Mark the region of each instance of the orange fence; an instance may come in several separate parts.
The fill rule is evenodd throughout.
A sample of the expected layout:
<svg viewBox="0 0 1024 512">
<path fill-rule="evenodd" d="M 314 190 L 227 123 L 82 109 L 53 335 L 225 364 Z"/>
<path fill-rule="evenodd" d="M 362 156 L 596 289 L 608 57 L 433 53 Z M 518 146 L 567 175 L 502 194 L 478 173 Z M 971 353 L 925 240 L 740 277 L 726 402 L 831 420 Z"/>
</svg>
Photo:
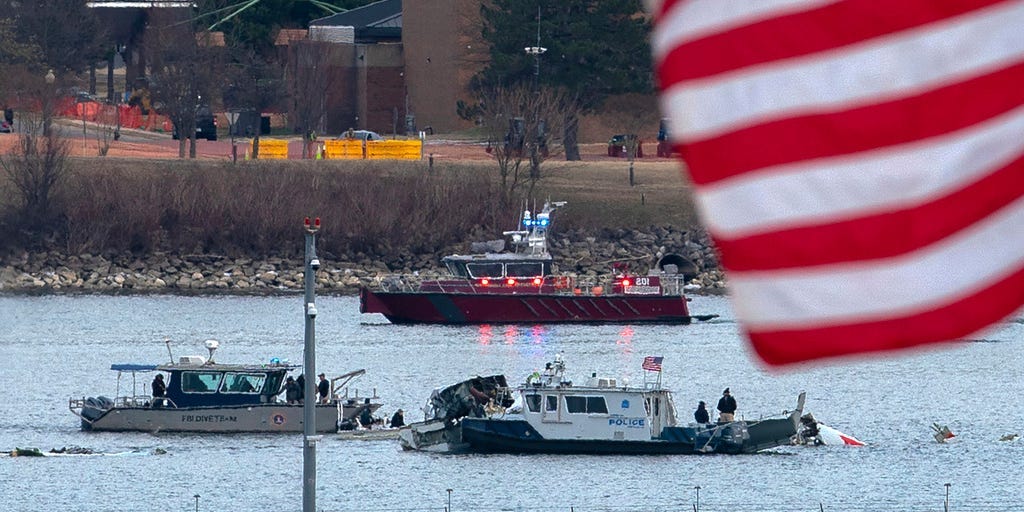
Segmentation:
<svg viewBox="0 0 1024 512">
<path fill-rule="evenodd" d="M 81 119 L 86 121 L 110 125 L 119 125 L 124 128 L 153 130 L 157 129 L 169 132 L 174 128 L 168 117 L 158 114 L 151 110 L 147 116 L 143 114 L 140 107 L 123 104 L 117 106 L 95 102 L 76 102 L 72 99 L 64 99 L 58 105 L 57 111 L 59 116 Z"/>
</svg>

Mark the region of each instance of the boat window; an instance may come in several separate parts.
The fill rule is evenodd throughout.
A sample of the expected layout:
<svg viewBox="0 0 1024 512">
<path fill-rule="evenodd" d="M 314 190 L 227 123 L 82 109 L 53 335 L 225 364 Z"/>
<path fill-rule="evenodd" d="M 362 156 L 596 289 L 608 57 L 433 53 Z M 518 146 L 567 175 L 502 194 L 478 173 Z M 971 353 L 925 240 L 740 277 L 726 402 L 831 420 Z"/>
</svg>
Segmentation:
<svg viewBox="0 0 1024 512">
<path fill-rule="evenodd" d="M 584 414 L 607 414 L 608 411 L 604 397 L 596 396 L 566 396 L 566 405 L 569 413 Z"/>
<path fill-rule="evenodd" d="M 542 262 L 519 262 L 517 263 L 508 263 L 506 266 L 506 273 L 507 277 L 525 278 L 530 277 L 541 277 L 545 274 Z"/>
<path fill-rule="evenodd" d="M 463 262 L 449 261 L 444 263 L 449 271 L 453 276 L 463 278 L 468 277 L 466 266 Z"/>
<path fill-rule="evenodd" d="M 223 373 L 218 372 L 182 372 L 182 391 L 188 393 L 215 393 L 219 387 Z"/>
<path fill-rule="evenodd" d="M 526 395 L 525 400 L 526 404 L 529 411 L 535 413 L 540 411 L 541 401 L 541 395 Z"/>
<path fill-rule="evenodd" d="M 587 397 L 587 412 L 590 413 L 603 414 L 607 414 L 608 410 L 606 405 L 605 398 L 599 396 L 597 397 Z"/>
<path fill-rule="evenodd" d="M 237 393 L 260 393 L 266 377 L 264 374 L 258 374 L 252 373 L 248 374 L 234 373 L 226 373 L 220 392 Z"/>
<path fill-rule="evenodd" d="M 479 263 L 470 263 L 466 265 L 471 278 L 480 278 L 487 277 L 492 278 L 499 277 L 497 278 L 503 277 L 503 269 L 501 263 Z"/>
<path fill-rule="evenodd" d="M 555 395 L 547 395 L 546 398 L 546 411 L 551 412 L 557 411 L 557 407 L 558 397 Z"/>
</svg>

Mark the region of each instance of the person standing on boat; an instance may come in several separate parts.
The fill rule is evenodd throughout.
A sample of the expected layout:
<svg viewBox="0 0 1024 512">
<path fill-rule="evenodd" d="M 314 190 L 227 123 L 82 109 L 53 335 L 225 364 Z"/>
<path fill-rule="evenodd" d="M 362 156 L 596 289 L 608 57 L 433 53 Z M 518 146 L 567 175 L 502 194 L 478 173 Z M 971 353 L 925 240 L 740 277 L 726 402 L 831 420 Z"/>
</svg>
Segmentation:
<svg viewBox="0 0 1024 512">
<path fill-rule="evenodd" d="M 324 404 L 330 403 L 329 397 L 330 391 L 330 386 L 329 382 L 326 378 L 324 373 L 320 373 L 319 376 L 318 389 L 319 401 Z"/>
<path fill-rule="evenodd" d="M 372 425 L 374 422 L 370 405 L 370 399 L 366 398 L 364 401 L 364 405 L 359 417 L 359 421 L 363 428 L 368 429 L 372 428 Z"/>
<path fill-rule="evenodd" d="M 708 412 L 706 408 L 706 404 L 704 401 L 700 401 L 696 410 L 694 413 L 694 418 L 697 424 L 708 424 L 710 421 L 710 417 Z"/>
<path fill-rule="evenodd" d="M 153 405 L 154 408 L 159 408 L 163 406 L 164 398 L 166 395 L 166 386 L 162 374 L 158 373 L 153 380 L 151 385 L 152 389 Z"/>
<path fill-rule="evenodd" d="M 734 397 L 730 393 L 730 389 L 726 388 L 723 393 L 723 395 L 720 399 L 717 406 L 719 413 L 719 418 L 718 423 L 726 423 L 734 421 L 734 414 L 737 408 L 737 403 Z"/>
<path fill-rule="evenodd" d="M 300 389 L 294 378 L 288 376 L 284 386 L 286 401 L 289 404 L 295 404 L 299 402 L 300 393 Z"/>
<path fill-rule="evenodd" d="M 404 414 L 402 409 L 398 409 L 392 417 L 390 421 L 390 427 L 394 428 L 398 428 L 404 426 Z"/>
<path fill-rule="evenodd" d="M 304 400 L 305 385 L 305 381 L 304 374 L 300 374 L 295 382 L 296 382 L 298 389 L 298 395 L 297 402 L 301 404 Z"/>
</svg>

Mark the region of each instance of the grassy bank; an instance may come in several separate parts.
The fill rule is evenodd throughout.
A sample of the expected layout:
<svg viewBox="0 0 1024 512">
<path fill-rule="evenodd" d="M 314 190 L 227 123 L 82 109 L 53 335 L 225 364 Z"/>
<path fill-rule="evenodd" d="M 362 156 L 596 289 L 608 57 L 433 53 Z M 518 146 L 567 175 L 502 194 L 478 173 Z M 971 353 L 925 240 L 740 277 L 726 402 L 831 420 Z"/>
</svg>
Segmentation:
<svg viewBox="0 0 1024 512">
<path fill-rule="evenodd" d="M 426 162 L 345 162 L 321 161 L 249 162 L 180 161 L 92 158 L 69 161 L 71 172 L 57 190 L 52 207 L 54 220 L 44 227 L 19 216 L 19 195 L 10 182 L 0 183 L 0 243 L 6 251 L 57 249 L 68 253 L 147 252 L 206 253 L 260 256 L 294 254 L 301 249 L 298 227 L 304 215 L 323 217 L 322 249 L 338 255 L 383 255 L 394 252 L 431 253 L 470 238 L 495 238 L 514 225 L 519 212 L 499 207 L 500 192 L 495 165 L 484 162 L 448 163 L 428 168 Z M 672 162 L 637 162 L 634 187 L 628 185 L 628 162 L 617 162 L 545 163 L 545 175 L 535 195 L 538 201 L 548 198 L 570 202 L 557 219 L 559 227 L 593 230 L 668 225 L 684 228 L 695 224 L 688 190 Z"/>
</svg>

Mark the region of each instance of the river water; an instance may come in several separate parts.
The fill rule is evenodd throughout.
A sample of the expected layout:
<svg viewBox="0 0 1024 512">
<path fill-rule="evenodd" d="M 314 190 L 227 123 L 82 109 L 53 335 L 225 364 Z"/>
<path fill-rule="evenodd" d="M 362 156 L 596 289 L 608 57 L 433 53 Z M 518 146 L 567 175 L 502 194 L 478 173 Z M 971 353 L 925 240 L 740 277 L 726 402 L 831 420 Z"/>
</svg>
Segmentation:
<svg viewBox="0 0 1024 512">
<path fill-rule="evenodd" d="M 807 390 L 807 410 L 823 421 L 868 443 L 867 448 L 789 447 L 749 456 L 567 456 L 443 455 L 403 452 L 396 441 L 351 441 L 328 435 L 318 447 L 317 506 L 324 510 L 444 512 L 450 495 L 452 511 L 559 511 L 693 510 L 699 490 L 700 511 L 871 510 L 942 511 L 948 488 L 951 510 L 994 511 L 1024 508 L 1024 440 L 1000 441 L 1001 436 L 1024 432 L 1024 320 L 1020 315 L 963 345 L 884 358 L 799 367 L 781 372 L 764 370 L 747 351 L 726 298 L 696 296 L 691 305 L 694 314 L 718 313 L 721 319 L 693 326 L 393 326 L 377 315 L 360 316 L 356 297 L 319 297 L 317 369 L 336 375 L 352 369 L 368 369 L 357 386 L 379 392 L 386 414 L 403 407 L 408 422 L 423 418 L 420 409 L 432 389 L 477 374 L 503 373 L 516 383 L 562 351 L 571 377 L 581 380 L 593 371 L 642 382 L 641 361 L 647 355 L 664 355 L 663 385 L 674 390 L 680 417 L 688 419 L 698 399 L 713 404 L 727 386 L 738 399 L 741 415 L 777 414 L 794 406 L 798 392 Z M 78 419 L 67 410 L 68 397 L 114 395 L 116 379 L 108 365 L 115 362 L 160 363 L 168 359 L 164 339 L 170 338 L 174 355 L 205 354 L 204 339 L 220 340 L 219 362 L 264 362 L 276 357 L 301 363 L 303 338 L 301 297 L 214 297 L 0 296 L 0 350 L 6 391 L 0 401 L 0 449 L 86 447 L 100 455 L 0 458 L 0 494 L 10 510 L 195 510 L 218 510 L 301 510 L 301 435 L 206 435 L 80 432 Z M 958 437 L 943 445 L 932 439 L 932 422 L 947 425 Z"/>
</svg>

